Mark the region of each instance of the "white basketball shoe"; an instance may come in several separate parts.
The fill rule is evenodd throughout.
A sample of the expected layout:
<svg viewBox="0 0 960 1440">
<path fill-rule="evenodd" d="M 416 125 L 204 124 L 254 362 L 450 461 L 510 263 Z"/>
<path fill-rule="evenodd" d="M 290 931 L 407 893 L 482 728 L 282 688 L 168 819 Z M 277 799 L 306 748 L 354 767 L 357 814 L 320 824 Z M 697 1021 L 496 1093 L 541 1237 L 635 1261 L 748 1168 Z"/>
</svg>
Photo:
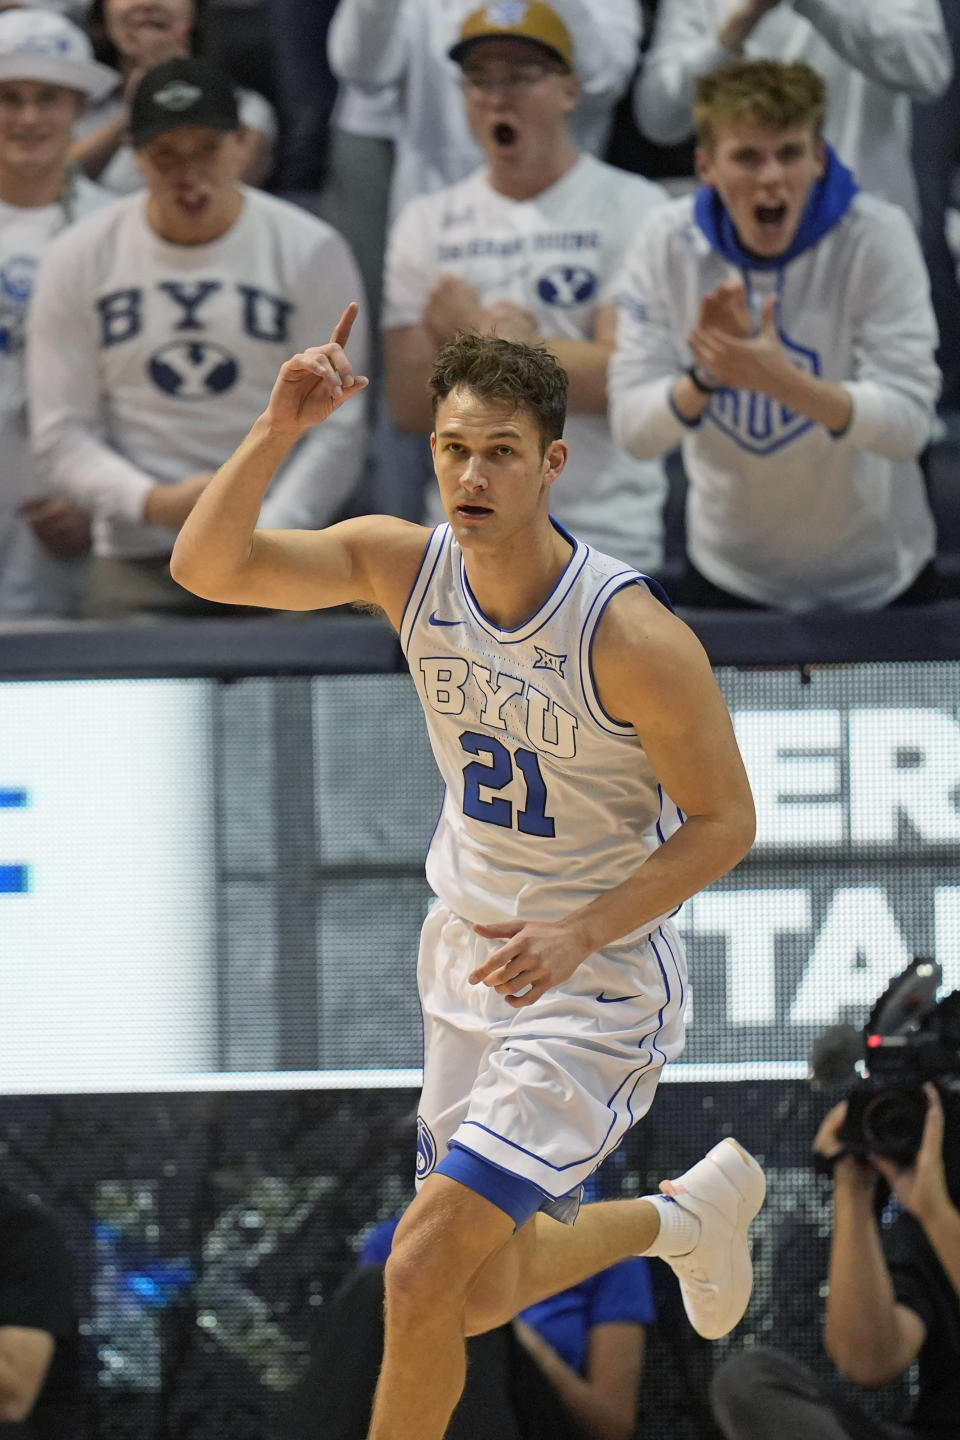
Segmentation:
<svg viewBox="0 0 960 1440">
<path fill-rule="evenodd" d="M 678 1277 L 686 1313 L 694 1329 L 706 1339 L 718 1339 L 734 1328 L 745 1313 L 752 1292 L 753 1274 L 747 1232 L 764 1200 L 766 1184 L 760 1164 L 735 1140 L 729 1137 L 713 1147 L 706 1156 L 676 1179 L 660 1182 L 660 1192 L 699 1219 L 701 1228 L 698 1242 L 688 1254 L 663 1257 Z"/>
</svg>

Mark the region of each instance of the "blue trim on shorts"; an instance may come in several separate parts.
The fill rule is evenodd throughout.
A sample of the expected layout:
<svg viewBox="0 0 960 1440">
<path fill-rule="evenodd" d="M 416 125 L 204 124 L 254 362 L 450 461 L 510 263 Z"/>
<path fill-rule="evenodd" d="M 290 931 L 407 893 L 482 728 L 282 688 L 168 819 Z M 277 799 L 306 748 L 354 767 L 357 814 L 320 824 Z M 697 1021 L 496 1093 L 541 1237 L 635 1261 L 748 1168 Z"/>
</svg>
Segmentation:
<svg viewBox="0 0 960 1440">
<path fill-rule="evenodd" d="M 435 1168 L 434 1173 L 444 1174 L 477 1193 L 510 1216 L 518 1229 L 540 1209 L 546 1197 L 541 1189 L 532 1182 L 502 1169 L 453 1141 L 446 1156 Z"/>
</svg>

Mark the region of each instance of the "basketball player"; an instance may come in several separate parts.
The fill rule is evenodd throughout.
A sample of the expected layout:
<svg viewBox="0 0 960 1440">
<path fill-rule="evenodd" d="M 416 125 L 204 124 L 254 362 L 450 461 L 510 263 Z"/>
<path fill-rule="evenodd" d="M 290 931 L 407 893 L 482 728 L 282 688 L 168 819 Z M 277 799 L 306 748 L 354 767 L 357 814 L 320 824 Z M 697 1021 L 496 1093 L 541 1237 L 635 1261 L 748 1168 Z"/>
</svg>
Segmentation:
<svg viewBox="0 0 960 1440">
<path fill-rule="evenodd" d="M 467 333 L 440 349 L 431 381 L 435 418 L 431 445 L 447 522 L 432 531 L 393 517 L 367 515 L 316 533 L 255 531 L 262 494 L 292 444 L 365 388 L 344 351 L 357 306 L 349 306 L 328 345 L 312 348 L 283 365 L 266 411 L 203 493 L 177 540 L 171 566 L 180 583 L 213 600 L 306 610 L 356 601 L 379 606 L 400 633 L 447 792 L 426 867 L 438 899 L 424 924 L 419 971 L 425 1030 L 425 1071 L 417 1154 L 419 1193 L 400 1223 L 386 1270 L 386 1347 L 370 1432 L 372 1440 L 440 1440 L 463 1386 L 465 1339 L 634 1252 L 663 1256 L 678 1273 L 690 1321 L 705 1336 L 721 1337 L 740 1320 L 752 1286 L 746 1230 L 764 1197 L 761 1168 L 735 1141 L 724 1141 L 658 1196 L 583 1206 L 575 1227 L 582 1183 L 650 1106 L 662 1064 L 682 1049 L 686 976 L 682 946 L 670 917 L 685 899 L 738 863 L 753 839 L 754 807 L 729 720 L 700 644 L 636 572 L 574 540 L 548 516 L 549 490 L 565 466 L 566 372 L 546 349 Z"/>
</svg>

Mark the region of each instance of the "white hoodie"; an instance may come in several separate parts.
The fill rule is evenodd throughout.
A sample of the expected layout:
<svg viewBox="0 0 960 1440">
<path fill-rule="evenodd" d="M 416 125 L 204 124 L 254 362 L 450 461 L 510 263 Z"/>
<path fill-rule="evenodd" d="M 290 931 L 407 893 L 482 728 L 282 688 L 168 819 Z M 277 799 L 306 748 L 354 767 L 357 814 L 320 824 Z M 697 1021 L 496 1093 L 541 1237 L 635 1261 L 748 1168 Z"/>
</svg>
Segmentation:
<svg viewBox="0 0 960 1440">
<path fill-rule="evenodd" d="M 649 213 L 630 252 L 608 385 L 614 436 L 635 456 L 648 459 L 680 443 L 688 477 L 687 550 L 696 567 L 719 587 L 759 603 L 796 611 L 827 605 L 858 609 L 880 608 L 906 589 L 935 552 L 935 531 L 916 457 L 928 440 L 940 377 L 932 356 L 938 340 L 926 272 L 912 225 L 901 208 L 859 193 L 831 230 L 780 269 L 752 269 L 742 272 L 755 315 L 773 289 L 780 287 L 779 330 L 797 365 L 845 387 L 853 400 L 852 422 L 841 437 L 755 393 L 725 390 L 712 397 L 699 422 L 686 424 L 671 405 L 672 388 L 692 359 L 686 339 L 696 321 L 701 297 L 739 270 L 713 247 L 694 217 L 694 195 Z"/>
</svg>

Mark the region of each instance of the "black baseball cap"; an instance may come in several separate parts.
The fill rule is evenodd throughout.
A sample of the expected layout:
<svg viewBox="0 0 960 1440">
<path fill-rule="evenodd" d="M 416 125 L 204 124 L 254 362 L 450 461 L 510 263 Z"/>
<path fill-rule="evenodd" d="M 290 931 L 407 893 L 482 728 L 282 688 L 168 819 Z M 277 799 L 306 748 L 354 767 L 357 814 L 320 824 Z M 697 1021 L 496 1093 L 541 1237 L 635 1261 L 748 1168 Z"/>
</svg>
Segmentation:
<svg viewBox="0 0 960 1440">
<path fill-rule="evenodd" d="M 193 57 L 176 57 L 161 63 L 145 73 L 135 91 L 131 105 L 129 131 L 133 148 L 139 148 L 160 134 L 181 126 L 202 126 L 232 132 L 240 128 L 237 100 L 233 83 L 225 73 L 205 60 Z"/>
</svg>

